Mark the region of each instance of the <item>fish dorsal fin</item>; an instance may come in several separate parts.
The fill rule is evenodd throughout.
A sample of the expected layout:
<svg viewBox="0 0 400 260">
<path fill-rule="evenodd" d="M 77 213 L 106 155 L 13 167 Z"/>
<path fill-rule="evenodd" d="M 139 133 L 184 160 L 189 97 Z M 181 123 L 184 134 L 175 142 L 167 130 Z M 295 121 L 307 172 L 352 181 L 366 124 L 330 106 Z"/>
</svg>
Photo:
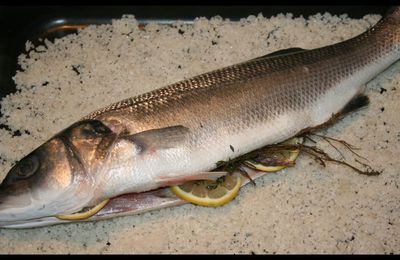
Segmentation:
<svg viewBox="0 0 400 260">
<path fill-rule="evenodd" d="M 151 150 L 168 149 L 177 147 L 187 141 L 189 136 L 190 132 L 188 128 L 180 125 L 148 130 L 142 132 L 131 135 L 123 136 L 122 138 L 129 140 L 137 145 L 141 153 Z"/>
<path fill-rule="evenodd" d="M 294 47 L 292 48 L 284 49 L 273 52 L 266 55 L 261 56 L 253 59 L 251 61 L 259 60 L 267 58 L 270 58 L 292 54 L 300 52 L 306 51 L 306 49 L 298 48 L 299 47 Z"/>
</svg>

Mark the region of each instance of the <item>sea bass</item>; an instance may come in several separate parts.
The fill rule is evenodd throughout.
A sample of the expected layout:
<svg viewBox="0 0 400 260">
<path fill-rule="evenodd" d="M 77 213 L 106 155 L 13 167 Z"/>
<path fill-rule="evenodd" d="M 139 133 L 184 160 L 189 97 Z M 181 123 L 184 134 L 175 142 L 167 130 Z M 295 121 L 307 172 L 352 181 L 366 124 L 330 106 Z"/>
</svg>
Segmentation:
<svg viewBox="0 0 400 260">
<path fill-rule="evenodd" d="M 391 8 L 386 16 L 372 28 L 357 37 L 333 45 L 311 50 L 295 49 L 285 53 L 275 53 L 200 75 L 114 104 L 94 112 L 57 134 L 18 162 L 9 172 L 0 187 L 0 226 L 12 226 L 17 224 L 27 228 L 44 219 L 61 214 L 75 213 L 85 207 L 96 205 L 106 199 L 129 193 L 142 193 L 192 180 L 210 178 L 215 175 L 216 162 L 238 157 L 265 146 L 283 141 L 304 131 L 324 124 L 363 92 L 363 85 L 400 58 L 400 8 Z"/>
</svg>

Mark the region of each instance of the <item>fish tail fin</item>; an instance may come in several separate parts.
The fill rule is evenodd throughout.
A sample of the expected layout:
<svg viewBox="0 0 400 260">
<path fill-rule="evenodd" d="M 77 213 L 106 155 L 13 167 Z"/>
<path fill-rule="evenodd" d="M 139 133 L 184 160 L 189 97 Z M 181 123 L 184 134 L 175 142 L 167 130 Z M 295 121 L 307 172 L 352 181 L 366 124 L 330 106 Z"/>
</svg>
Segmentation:
<svg viewBox="0 0 400 260">
<path fill-rule="evenodd" d="M 374 26 L 377 30 L 379 28 L 378 32 L 379 36 L 378 37 L 381 41 L 393 44 L 397 46 L 400 44 L 400 6 L 396 6 L 389 8 L 389 9 L 385 14 L 381 20 Z"/>
</svg>

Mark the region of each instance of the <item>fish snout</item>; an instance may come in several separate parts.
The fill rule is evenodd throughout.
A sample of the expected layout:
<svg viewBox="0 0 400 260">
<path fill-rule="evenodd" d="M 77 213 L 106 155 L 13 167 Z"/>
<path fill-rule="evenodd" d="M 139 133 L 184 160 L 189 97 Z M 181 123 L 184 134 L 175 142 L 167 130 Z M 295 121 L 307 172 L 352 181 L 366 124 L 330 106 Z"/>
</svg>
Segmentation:
<svg viewBox="0 0 400 260">
<path fill-rule="evenodd" d="M 40 158 L 35 153 L 31 153 L 12 167 L 0 185 L 0 222 L 8 221 L 23 220 L 34 217 L 36 217 L 36 212 L 34 215 L 35 210 L 33 210 L 32 185 L 35 181 L 34 177 L 40 167 Z"/>
<path fill-rule="evenodd" d="M 0 186 L 0 223 L 14 221 L 19 220 L 23 220 L 34 217 L 32 214 L 32 198 L 28 195 L 30 194 L 25 192 L 21 193 L 24 184 L 19 182 L 18 186 L 14 184 L 8 184 L 3 182 Z"/>
</svg>

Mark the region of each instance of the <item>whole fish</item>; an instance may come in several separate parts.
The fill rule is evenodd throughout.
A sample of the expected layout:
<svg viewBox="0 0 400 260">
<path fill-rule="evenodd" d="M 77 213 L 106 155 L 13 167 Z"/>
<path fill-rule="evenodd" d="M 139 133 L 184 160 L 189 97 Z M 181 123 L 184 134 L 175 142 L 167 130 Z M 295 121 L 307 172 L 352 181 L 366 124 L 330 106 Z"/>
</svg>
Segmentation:
<svg viewBox="0 0 400 260">
<path fill-rule="evenodd" d="M 289 53 L 276 53 L 207 73 L 116 103 L 92 113 L 59 133 L 18 162 L 9 172 L 0 187 L 0 226 L 21 225 L 25 227 L 34 226 L 36 222 L 60 214 L 74 213 L 85 207 L 95 205 L 106 199 L 129 193 L 140 193 L 185 182 L 191 180 L 215 177 L 213 171 L 217 162 L 240 156 L 267 145 L 283 141 L 303 131 L 317 127 L 328 121 L 362 93 L 363 85 L 400 58 L 400 7 L 391 9 L 384 18 L 372 28 L 357 37 L 333 45 L 311 50 L 292 49 Z"/>
</svg>

